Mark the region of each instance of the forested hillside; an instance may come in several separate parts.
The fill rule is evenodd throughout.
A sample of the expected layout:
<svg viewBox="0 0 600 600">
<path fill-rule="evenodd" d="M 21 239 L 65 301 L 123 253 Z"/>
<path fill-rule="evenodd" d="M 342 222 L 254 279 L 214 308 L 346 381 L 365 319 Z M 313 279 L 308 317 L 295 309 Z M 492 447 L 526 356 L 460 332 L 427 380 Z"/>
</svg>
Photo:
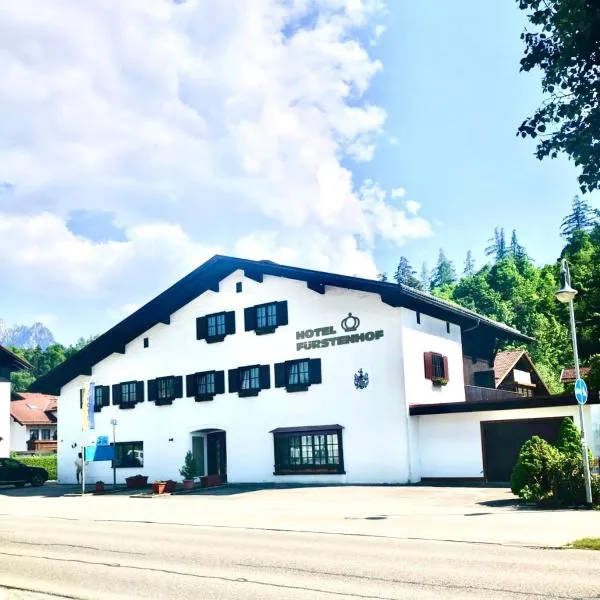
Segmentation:
<svg viewBox="0 0 600 600">
<path fill-rule="evenodd" d="M 556 300 L 555 293 L 559 286 L 559 261 L 545 265 L 536 265 L 520 242 L 515 230 L 508 240 L 503 228 L 497 228 L 486 250 L 489 262 L 479 269 L 475 268 L 471 251 L 468 251 L 462 275 L 458 277 L 454 266 L 441 249 L 435 268 L 430 272 L 424 264 L 419 279 L 405 257 L 401 257 L 394 280 L 427 291 L 512 326 L 538 340 L 527 348 L 551 390 L 556 393 L 563 390 L 558 382 L 560 370 L 573 364 L 567 307 Z M 598 361 L 592 356 L 600 353 L 600 221 L 598 211 L 590 207 L 587 201 L 577 196 L 573 201 L 571 213 L 563 219 L 560 230 L 566 243 L 560 257 L 569 260 L 573 287 L 579 291 L 575 303 L 580 355 L 584 364 Z"/>
</svg>

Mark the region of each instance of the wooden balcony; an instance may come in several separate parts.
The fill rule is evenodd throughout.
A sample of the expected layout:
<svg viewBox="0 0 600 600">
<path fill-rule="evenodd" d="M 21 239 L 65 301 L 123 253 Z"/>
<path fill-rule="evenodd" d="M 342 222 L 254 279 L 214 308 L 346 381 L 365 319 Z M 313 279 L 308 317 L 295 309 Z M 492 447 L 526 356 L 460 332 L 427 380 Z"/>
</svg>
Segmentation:
<svg viewBox="0 0 600 600">
<path fill-rule="evenodd" d="M 515 392 L 492 388 L 467 385 L 465 387 L 465 398 L 467 402 L 476 402 L 495 401 L 507 399 L 525 398 L 522 394 Z"/>
<path fill-rule="evenodd" d="M 37 440 L 31 439 L 27 441 L 27 448 L 29 452 L 43 453 L 48 454 L 57 452 L 57 440 Z"/>
</svg>

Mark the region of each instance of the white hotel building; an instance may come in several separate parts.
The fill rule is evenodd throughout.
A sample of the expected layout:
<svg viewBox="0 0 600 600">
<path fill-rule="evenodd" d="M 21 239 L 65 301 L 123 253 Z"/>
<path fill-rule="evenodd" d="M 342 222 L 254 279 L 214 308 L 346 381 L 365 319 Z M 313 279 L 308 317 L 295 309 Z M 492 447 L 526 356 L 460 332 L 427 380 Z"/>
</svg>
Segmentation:
<svg viewBox="0 0 600 600">
<path fill-rule="evenodd" d="M 112 436 L 111 420 L 116 419 L 117 480 L 140 473 L 152 479 L 177 479 L 187 451 L 191 449 L 204 475 L 219 475 L 228 482 L 408 483 L 430 478 L 449 478 L 506 481 L 522 440 L 535 433 L 553 439 L 564 416 L 577 417 L 576 402 L 570 397 L 527 397 L 473 384 L 485 382 L 500 343 L 531 341 L 519 331 L 405 286 L 284 266 L 270 262 L 215 256 L 34 384 L 32 390 L 58 395 L 58 464 L 60 482 L 75 482 L 74 461 L 83 439 L 88 444 L 98 436 Z M 86 381 L 96 385 L 95 430 L 81 434 L 80 390 Z M 112 481 L 111 462 L 91 463 L 88 481 Z M 594 405 L 585 409 L 591 432 Z M 598 453 L 598 439 L 590 440 Z"/>
</svg>

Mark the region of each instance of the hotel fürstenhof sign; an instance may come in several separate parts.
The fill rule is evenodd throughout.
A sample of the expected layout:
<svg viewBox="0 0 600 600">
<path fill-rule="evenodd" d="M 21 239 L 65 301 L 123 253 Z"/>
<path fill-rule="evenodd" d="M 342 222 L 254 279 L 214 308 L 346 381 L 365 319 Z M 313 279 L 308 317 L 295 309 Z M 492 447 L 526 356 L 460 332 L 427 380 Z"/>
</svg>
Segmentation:
<svg viewBox="0 0 600 600">
<path fill-rule="evenodd" d="M 334 326 L 329 326 L 299 331 L 296 332 L 296 345 L 297 351 L 324 348 L 362 342 L 368 342 L 380 339 L 384 336 L 384 330 L 379 330 L 357 333 L 353 333 L 360 327 L 360 320 L 350 312 L 341 322 L 341 328 L 348 335 L 339 335 Z"/>
</svg>

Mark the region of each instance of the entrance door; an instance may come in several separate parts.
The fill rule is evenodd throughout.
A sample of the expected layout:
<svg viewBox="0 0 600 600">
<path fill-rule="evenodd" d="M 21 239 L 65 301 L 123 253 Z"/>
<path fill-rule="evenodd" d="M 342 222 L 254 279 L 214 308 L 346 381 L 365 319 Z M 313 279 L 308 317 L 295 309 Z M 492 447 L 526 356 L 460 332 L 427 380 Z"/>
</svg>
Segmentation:
<svg viewBox="0 0 600 600">
<path fill-rule="evenodd" d="M 192 452 L 197 468 L 197 472 L 198 476 L 205 476 L 205 440 L 204 436 L 196 435 L 192 437 Z"/>
<path fill-rule="evenodd" d="M 484 473 L 486 481 L 491 482 L 505 483 L 510 481 L 513 468 L 517 461 L 521 446 L 535 434 L 551 443 L 555 442 L 558 436 L 559 430 L 564 417 L 552 418 L 528 419 L 506 421 L 497 421 L 481 422 L 481 428 L 483 452 Z"/>
<path fill-rule="evenodd" d="M 226 437 L 226 433 L 223 431 L 219 431 L 215 432 L 207 433 L 207 475 L 221 475 L 223 482 L 227 482 Z"/>
</svg>

